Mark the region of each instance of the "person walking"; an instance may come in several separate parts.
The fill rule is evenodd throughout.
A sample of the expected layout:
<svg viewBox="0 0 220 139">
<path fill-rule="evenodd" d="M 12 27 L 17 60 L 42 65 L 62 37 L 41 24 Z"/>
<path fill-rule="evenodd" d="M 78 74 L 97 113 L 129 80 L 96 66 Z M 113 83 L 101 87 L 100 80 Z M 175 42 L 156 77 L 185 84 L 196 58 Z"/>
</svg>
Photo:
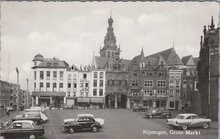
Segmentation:
<svg viewBox="0 0 220 139">
<path fill-rule="evenodd" d="M 10 115 L 9 108 L 8 110 L 7 108 L 6 113 L 9 117 Z"/>
</svg>

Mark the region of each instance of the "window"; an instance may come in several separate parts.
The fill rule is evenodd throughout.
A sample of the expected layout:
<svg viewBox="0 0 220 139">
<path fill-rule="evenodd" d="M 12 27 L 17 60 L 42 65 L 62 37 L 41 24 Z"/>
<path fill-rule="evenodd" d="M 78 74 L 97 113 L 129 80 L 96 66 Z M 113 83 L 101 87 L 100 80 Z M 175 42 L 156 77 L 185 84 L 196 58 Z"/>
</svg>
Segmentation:
<svg viewBox="0 0 220 139">
<path fill-rule="evenodd" d="M 32 128 L 31 124 L 23 122 L 22 124 L 22 128 Z"/>
<path fill-rule="evenodd" d="M 153 95 L 153 91 L 151 90 L 144 90 L 144 96 L 152 96 Z"/>
<path fill-rule="evenodd" d="M 132 86 L 138 86 L 138 81 L 137 80 L 133 80 L 132 82 Z"/>
<path fill-rule="evenodd" d="M 187 93 L 185 92 L 183 92 L 183 98 L 187 98 Z"/>
<path fill-rule="evenodd" d="M 170 97 L 173 97 L 174 95 L 173 93 L 173 89 L 171 89 L 170 92 Z"/>
<path fill-rule="evenodd" d="M 46 83 L 46 89 L 49 88 L 50 88 L 50 83 Z"/>
<path fill-rule="evenodd" d="M 114 85 L 120 85 L 120 81 L 118 80 L 114 80 Z"/>
<path fill-rule="evenodd" d="M 93 86 L 96 87 L 97 87 L 97 80 L 94 80 L 93 82 Z"/>
<path fill-rule="evenodd" d="M 107 51 L 107 58 L 110 58 L 110 51 Z"/>
<path fill-rule="evenodd" d="M 77 83 L 74 83 L 74 88 L 77 88 Z"/>
<path fill-rule="evenodd" d="M 56 87 L 56 83 L 53 83 L 53 91 Z"/>
<path fill-rule="evenodd" d="M 164 80 L 158 80 L 157 82 L 157 86 L 160 87 L 166 87 L 166 81 Z"/>
<path fill-rule="evenodd" d="M 103 87 L 103 80 L 100 80 L 99 85 L 101 87 Z"/>
<path fill-rule="evenodd" d="M 104 75 L 104 72 L 100 72 L 100 78 L 102 79 Z"/>
<path fill-rule="evenodd" d="M 166 91 L 164 90 L 157 90 L 157 96 L 161 97 L 165 97 L 166 95 Z"/>
<path fill-rule="evenodd" d="M 114 52 L 112 52 L 112 58 L 114 58 Z"/>
<path fill-rule="evenodd" d="M 36 90 L 36 81 L 34 84 L 34 90 Z"/>
<path fill-rule="evenodd" d="M 71 74 L 68 75 L 68 80 L 71 80 Z"/>
<path fill-rule="evenodd" d="M 89 83 L 85 83 L 85 87 L 89 87 Z"/>
<path fill-rule="evenodd" d="M 68 88 L 71 88 L 71 83 L 68 83 Z"/>
<path fill-rule="evenodd" d="M 97 89 L 93 89 L 93 96 L 97 96 Z"/>
<path fill-rule="evenodd" d="M 92 73 L 94 74 L 94 78 L 97 78 L 97 72 Z"/>
<path fill-rule="evenodd" d="M 57 77 L 57 71 L 53 71 L 53 78 L 56 79 Z"/>
<path fill-rule="evenodd" d="M 194 90 L 197 91 L 198 91 L 198 81 L 195 81 L 195 86 Z"/>
<path fill-rule="evenodd" d="M 63 80 L 63 73 L 65 72 L 61 71 L 60 72 L 60 80 Z"/>
<path fill-rule="evenodd" d="M 68 97 L 70 97 L 70 91 L 68 91 L 67 94 Z"/>
<path fill-rule="evenodd" d="M 59 86 L 59 88 L 63 88 L 63 83 L 60 83 Z"/>
<path fill-rule="evenodd" d="M 73 77 L 74 80 L 78 79 L 76 78 L 76 74 L 74 74 Z"/>
<path fill-rule="evenodd" d="M 174 108 L 174 102 L 171 101 L 169 104 L 170 109 L 171 108 Z"/>
<path fill-rule="evenodd" d="M 83 74 L 83 79 L 86 79 L 87 78 L 87 74 Z"/>
<path fill-rule="evenodd" d="M 74 89 L 73 94 L 74 98 L 76 95 L 76 91 Z"/>
<path fill-rule="evenodd" d="M 34 71 L 34 80 L 36 80 L 36 71 Z"/>
<path fill-rule="evenodd" d="M 153 81 L 151 80 L 145 80 L 144 84 L 146 88 L 147 87 L 153 87 Z"/>
<path fill-rule="evenodd" d="M 46 79 L 49 80 L 50 78 L 50 71 L 46 71 Z"/>
<path fill-rule="evenodd" d="M 133 76 L 136 77 L 139 75 L 137 73 L 133 73 Z"/>
<path fill-rule="evenodd" d="M 185 80 L 183 80 L 183 87 L 184 89 L 187 88 L 187 81 Z"/>
<path fill-rule="evenodd" d="M 176 87 L 179 88 L 180 86 L 180 81 L 176 81 Z"/>
<path fill-rule="evenodd" d="M 42 71 L 40 71 L 40 80 L 43 80 L 44 78 L 44 72 Z"/>
<path fill-rule="evenodd" d="M 100 89 L 99 92 L 99 96 L 103 96 L 103 89 Z"/>
<path fill-rule="evenodd" d="M 44 89 L 43 88 L 43 83 L 41 81 L 40 86 L 40 90 Z"/>
</svg>

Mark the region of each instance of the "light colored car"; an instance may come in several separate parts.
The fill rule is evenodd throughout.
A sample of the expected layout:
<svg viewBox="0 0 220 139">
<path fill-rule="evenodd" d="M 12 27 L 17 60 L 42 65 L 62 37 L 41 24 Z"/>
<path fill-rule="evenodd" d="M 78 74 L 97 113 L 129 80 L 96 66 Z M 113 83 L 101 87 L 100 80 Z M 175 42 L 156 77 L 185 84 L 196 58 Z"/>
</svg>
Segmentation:
<svg viewBox="0 0 220 139">
<path fill-rule="evenodd" d="M 102 127 L 104 127 L 105 120 L 102 118 L 95 118 L 93 114 L 79 114 L 77 115 L 78 119 L 80 117 L 86 116 L 89 117 L 93 117 L 95 121 L 96 121 L 101 124 Z M 71 118 L 67 119 L 64 119 L 64 124 L 68 122 L 75 121 L 75 119 Z"/>
<path fill-rule="evenodd" d="M 182 130 L 186 130 L 190 127 L 201 127 L 205 128 L 205 129 L 209 127 L 211 122 L 211 119 L 200 118 L 197 114 L 189 113 L 185 113 L 181 114 L 178 114 L 175 118 L 169 119 L 167 119 L 167 124 L 171 126 L 171 128 L 178 127 L 184 129 Z"/>
</svg>

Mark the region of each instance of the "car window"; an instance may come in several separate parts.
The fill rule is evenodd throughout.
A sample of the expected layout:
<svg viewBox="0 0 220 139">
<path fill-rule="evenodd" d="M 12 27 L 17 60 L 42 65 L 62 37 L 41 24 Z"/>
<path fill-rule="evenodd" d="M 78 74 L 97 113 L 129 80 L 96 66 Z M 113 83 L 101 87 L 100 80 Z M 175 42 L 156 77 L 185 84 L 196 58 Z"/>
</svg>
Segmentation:
<svg viewBox="0 0 220 139">
<path fill-rule="evenodd" d="M 199 118 L 198 115 L 194 115 L 193 114 L 192 119 L 198 119 Z"/>
<path fill-rule="evenodd" d="M 20 123 L 14 123 L 13 126 L 14 129 L 17 129 L 22 128 L 22 124 Z"/>
<path fill-rule="evenodd" d="M 83 118 L 79 118 L 78 121 L 79 122 L 84 122 L 84 119 Z"/>
<path fill-rule="evenodd" d="M 188 116 L 188 117 L 185 118 L 187 119 L 192 119 L 192 116 Z"/>
<path fill-rule="evenodd" d="M 22 128 L 32 128 L 31 124 L 29 123 L 24 122 L 23 124 L 22 122 Z"/>
</svg>

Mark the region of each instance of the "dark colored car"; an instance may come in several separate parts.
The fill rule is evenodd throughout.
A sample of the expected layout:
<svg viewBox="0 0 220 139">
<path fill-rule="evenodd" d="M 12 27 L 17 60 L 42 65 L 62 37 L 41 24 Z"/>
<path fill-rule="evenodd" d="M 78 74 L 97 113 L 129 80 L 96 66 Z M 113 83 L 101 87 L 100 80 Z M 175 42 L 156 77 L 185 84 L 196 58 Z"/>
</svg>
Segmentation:
<svg viewBox="0 0 220 139">
<path fill-rule="evenodd" d="M 167 111 L 149 111 L 151 112 L 147 112 L 145 115 L 146 118 L 156 118 L 154 117 L 159 118 L 167 118 L 167 119 L 171 117 L 172 116 L 171 112 Z"/>
<path fill-rule="evenodd" d="M 40 113 L 28 112 L 20 115 L 16 115 L 13 119 L 12 117 L 12 121 L 23 120 L 31 120 L 35 122 L 37 124 L 39 124 L 43 122 L 43 119 L 42 121 Z"/>
<path fill-rule="evenodd" d="M 143 112 L 148 111 L 148 108 L 143 106 L 135 106 L 134 108 L 133 106 L 133 111 L 138 112 L 142 111 Z"/>
<path fill-rule="evenodd" d="M 0 130 L 0 136 L 3 136 L 4 138 L 5 139 L 23 138 L 30 138 L 30 136 L 39 137 L 44 135 L 44 127 L 40 125 L 36 125 L 33 121 L 27 120 L 19 120 L 21 121 L 17 121 L 11 122 L 13 123 L 9 126 L 5 128 Z"/>
<path fill-rule="evenodd" d="M 66 131 L 70 133 L 74 133 L 76 131 L 90 130 L 94 132 L 96 132 L 100 129 L 102 128 L 101 124 L 96 121 L 95 120 L 93 117 L 89 116 L 81 116 L 83 117 L 79 117 L 69 122 L 65 122 L 64 125 L 64 131 Z"/>
</svg>

